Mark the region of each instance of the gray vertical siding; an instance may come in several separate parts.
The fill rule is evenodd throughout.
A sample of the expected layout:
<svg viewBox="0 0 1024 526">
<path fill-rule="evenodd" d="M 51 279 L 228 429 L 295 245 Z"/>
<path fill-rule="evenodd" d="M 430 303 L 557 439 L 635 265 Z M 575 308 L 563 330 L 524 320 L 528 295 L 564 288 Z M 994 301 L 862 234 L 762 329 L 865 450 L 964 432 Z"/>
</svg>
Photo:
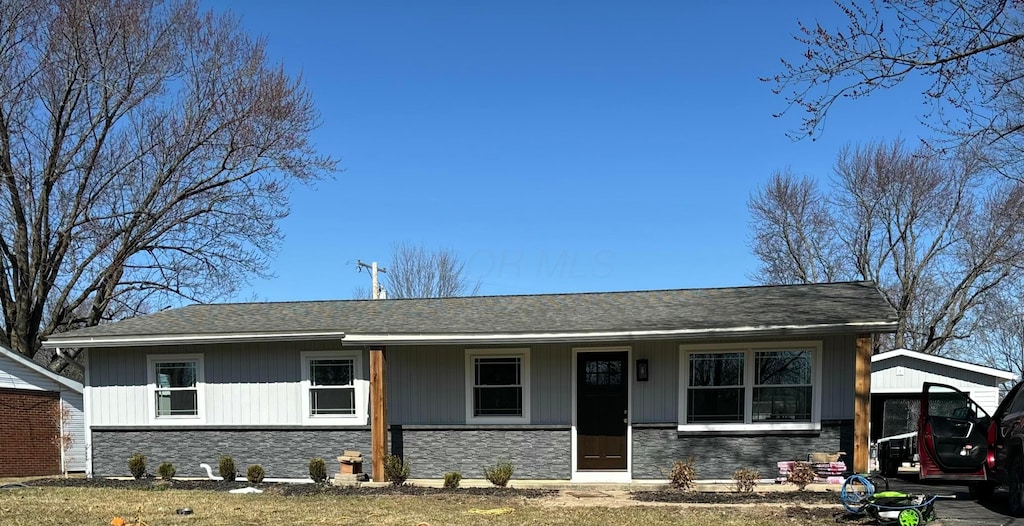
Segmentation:
<svg viewBox="0 0 1024 526">
<path fill-rule="evenodd" d="M 436 346 L 432 347 L 396 347 L 388 349 L 386 370 L 388 417 L 389 423 L 410 425 L 415 424 L 456 424 L 465 422 L 465 359 L 464 348 L 460 346 Z"/>
<path fill-rule="evenodd" d="M 571 388 L 572 358 L 570 345 L 536 345 L 531 348 L 531 423 L 548 425 L 553 424 L 570 424 L 572 412 L 571 402 L 572 398 Z"/>
<path fill-rule="evenodd" d="M 339 350 L 338 342 L 293 342 L 276 344 L 189 345 L 164 347 L 100 349 L 90 354 L 90 381 L 92 385 L 93 426 L 133 426 L 149 424 L 150 401 L 147 390 L 147 355 L 203 353 L 206 385 L 205 425 L 302 425 L 301 351 Z M 387 371 L 389 423 L 401 425 L 452 425 L 465 423 L 466 408 L 465 345 L 423 347 L 397 346 L 389 348 Z M 633 383 L 632 419 L 634 423 L 675 423 L 678 414 L 680 342 L 676 341 L 650 341 L 576 346 L 581 349 L 611 345 L 631 347 L 630 379 L 635 378 L 635 359 L 649 360 L 650 381 Z M 572 344 L 537 344 L 529 346 L 531 369 L 531 424 L 562 425 L 571 423 Z M 822 420 L 853 419 L 853 399 L 855 336 L 822 337 Z M 363 351 L 363 378 L 368 378 L 369 354 Z"/>
<path fill-rule="evenodd" d="M 633 354 L 634 364 L 630 367 L 630 377 L 635 380 L 635 361 L 639 359 L 647 359 L 649 364 L 649 380 L 645 382 L 633 382 L 633 409 L 632 422 L 637 423 L 659 423 L 676 422 L 678 418 L 679 359 L 680 355 L 678 342 L 659 341 L 657 342 L 638 342 L 633 344 Z"/>
<path fill-rule="evenodd" d="M 845 420 L 854 418 L 854 396 L 856 345 L 856 337 L 852 335 L 823 337 L 822 379 L 823 383 L 822 392 L 821 419 L 826 420 Z"/>
</svg>

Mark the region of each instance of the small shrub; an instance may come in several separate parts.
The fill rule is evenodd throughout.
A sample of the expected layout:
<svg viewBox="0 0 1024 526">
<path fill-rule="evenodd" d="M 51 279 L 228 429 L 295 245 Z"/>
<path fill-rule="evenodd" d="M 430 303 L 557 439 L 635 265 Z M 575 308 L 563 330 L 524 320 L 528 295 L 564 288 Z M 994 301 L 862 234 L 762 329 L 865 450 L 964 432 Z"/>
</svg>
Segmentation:
<svg viewBox="0 0 1024 526">
<path fill-rule="evenodd" d="M 460 487 L 459 486 L 463 475 L 459 472 L 447 472 L 444 476 L 444 488 L 452 489 Z"/>
<path fill-rule="evenodd" d="M 170 463 L 165 462 L 165 463 L 160 464 L 157 471 L 161 479 L 168 481 L 172 479 L 176 473 L 176 468 Z"/>
<path fill-rule="evenodd" d="M 264 480 L 265 476 L 265 472 L 261 465 L 255 464 L 257 465 L 251 465 L 247 468 L 246 477 L 248 482 L 254 484 L 259 484 Z"/>
<path fill-rule="evenodd" d="M 756 470 L 743 468 L 745 469 L 738 469 L 733 473 L 732 478 L 735 482 L 736 491 L 742 493 L 748 493 L 753 492 L 760 479 L 760 473 Z"/>
<path fill-rule="evenodd" d="M 146 472 L 146 457 L 140 453 L 136 453 L 129 458 L 128 465 L 130 472 L 135 479 L 140 479 L 144 477 Z"/>
<path fill-rule="evenodd" d="M 512 463 L 507 461 L 500 461 L 492 468 L 485 467 L 484 472 L 485 478 L 497 487 L 506 487 L 514 472 L 514 467 Z"/>
<path fill-rule="evenodd" d="M 669 474 L 669 480 L 671 485 L 676 489 L 685 491 L 693 488 L 695 483 L 696 478 L 695 459 L 691 454 L 685 461 L 679 460 L 675 462 Z"/>
<path fill-rule="evenodd" d="M 383 465 L 386 478 L 395 486 L 402 486 L 408 478 L 410 473 L 410 467 L 408 463 L 404 462 L 402 458 L 396 455 L 388 455 L 384 457 Z"/>
<path fill-rule="evenodd" d="M 796 485 L 801 492 L 811 483 L 814 482 L 816 476 L 815 472 L 809 463 L 803 462 L 794 462 L 787 476 L 787 482 Z"/>
<path fill-rule="evenodd" d="M 323 458 L 318 457 L 312 459 L 309 463 L 309 474 L 311 479 L 316 483 L 322 485 L 326 483 L 328 477 L 327 472 L 326 464 Z"/>
<path fill-rule="evenodd" d="M 220 459 L 219 466 L 219 473 L 225 482 L 232 482 L 236 480 L 237 474 L 237 470 L 233 458 L 230 456 L 224 456 Z"/>
</svg>

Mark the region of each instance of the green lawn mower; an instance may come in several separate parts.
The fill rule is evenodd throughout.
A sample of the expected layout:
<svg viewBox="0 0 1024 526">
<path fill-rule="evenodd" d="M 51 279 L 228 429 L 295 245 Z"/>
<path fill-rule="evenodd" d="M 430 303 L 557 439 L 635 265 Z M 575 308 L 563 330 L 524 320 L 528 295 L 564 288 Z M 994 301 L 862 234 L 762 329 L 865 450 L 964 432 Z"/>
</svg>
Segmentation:
<svg viewBox="0 0 1024 526">
<path fill-rule="evenodd" d="M 844 508 L 854 514 L 865 513 L 882 526 L 915 526 L 924 525 L 936 518 L 933 504 L 938 497 L 936 495 L 912 494 L 889 490 L 888 480 L 883 477 L 875 475 L 852 475 L 845 480 L 840 495 Z"/>
</svg>

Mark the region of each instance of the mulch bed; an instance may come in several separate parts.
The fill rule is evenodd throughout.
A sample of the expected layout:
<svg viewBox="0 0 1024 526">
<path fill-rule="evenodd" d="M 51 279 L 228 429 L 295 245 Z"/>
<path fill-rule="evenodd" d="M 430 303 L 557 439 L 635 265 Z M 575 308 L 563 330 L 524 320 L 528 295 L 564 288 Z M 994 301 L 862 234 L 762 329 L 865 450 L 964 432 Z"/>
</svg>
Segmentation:
<svg viewBox="0 0 1024 526">
<path fill-rule="evenodd" d="M 839 494 L 835 492 L 812 492 L 786 491 L 755 493 L 675 491 L 637 491 L 631 493 L 631 497 L 635 500 L 650 502 L 683 503 L 714 504 L 753 504 L 770 503 L 801 504 L 805 505 L 812 504 L 817 505 L 840 504 Z"/>
<path fill-rule="evenodd" d="M 374 487 L 348 487 L 324 486 L 314 484 L 266 483 L 251 485 L 245 481 L 230 482 L 209 480 L 174 480 L 169 482 L 153 479 L 130 480 L 69 478 L 52 478 L 25 482 L 29 486 L 76 487 L 147 490 L 192 490 L 225 491 L 252 486 L 271 494 L 290 496 L 315 495 L 362 496 L 394 496 L 399 495 L 422 496 L 445 495 L 516 497 L 525 498 L 541 498 L 557 494 L 557 490 L 504 488 L 464 488 L 452 489 L 425 487 L 411 485 Z"/>
</svg>

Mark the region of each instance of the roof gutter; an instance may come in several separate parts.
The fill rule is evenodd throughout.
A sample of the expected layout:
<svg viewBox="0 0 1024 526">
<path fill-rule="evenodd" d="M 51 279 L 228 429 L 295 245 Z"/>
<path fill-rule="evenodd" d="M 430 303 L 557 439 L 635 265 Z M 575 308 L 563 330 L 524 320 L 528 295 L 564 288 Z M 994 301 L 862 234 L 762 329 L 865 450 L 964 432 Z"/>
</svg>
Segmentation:
<svg viewBox="0 0 1024 526">
<path fill-rule="evenodd" d="M 756 337 L 770 335 L 788 336 L 846 332 L 884 333 L 896 330 L 897 322 L 884 321 L 833 324 L 760 326 L 700 329 L 524 333 L 480 333 L 462 334 L 458 333 L 380 334 L 347 334 L 342 332 L 290 333 L 248 333 L 209 335 L 170 335 L 67 338 L 52 337 L 43 343 L 44 347 L 120 347 L 150 345 L 233 343 L 261 341 L 288 341 L 334 339 L 344 339 L 345 344 L 414 345 L 537 343 L 554 343 L 558 342 L 581 343 L 622 340 L 640 340 Z"/>
</svg>

